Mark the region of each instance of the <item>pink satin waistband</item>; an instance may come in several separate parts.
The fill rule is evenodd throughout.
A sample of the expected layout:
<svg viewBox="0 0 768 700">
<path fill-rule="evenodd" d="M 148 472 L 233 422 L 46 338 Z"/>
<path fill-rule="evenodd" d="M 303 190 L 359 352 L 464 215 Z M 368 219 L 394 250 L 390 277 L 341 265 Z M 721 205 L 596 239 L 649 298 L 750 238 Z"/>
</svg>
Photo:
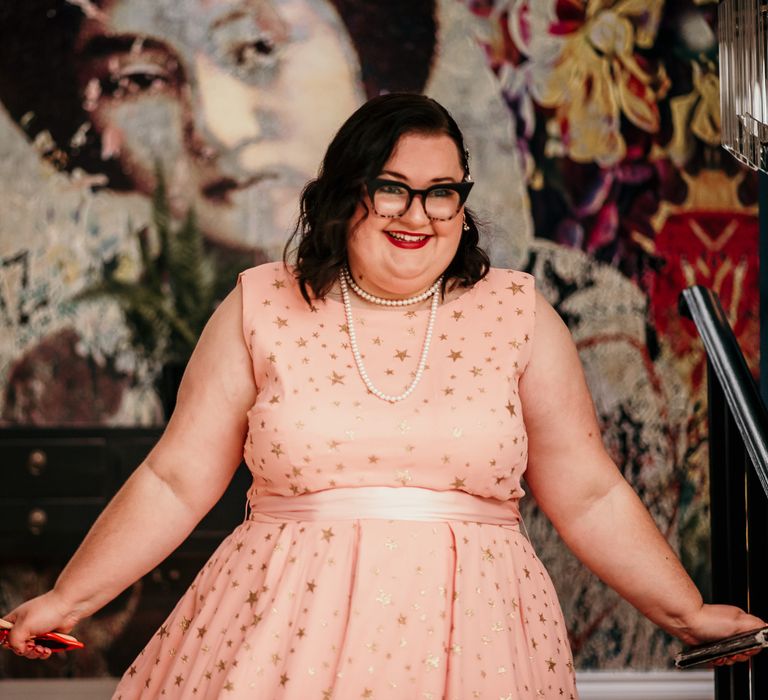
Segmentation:
<svg viewBox="0 0 768 700">
<path fill-rule="evenodd" d="M 394 487 L 373 486 L 336 488 L 293 496 L 258 495 L 250 497 L 250 520 L 260 522 L 342 520 L 374 519 L 426 521 L 461 521 L 500 525 L 517 525 L 521 519 L 516 501 L 505 501 L 477 496 L 461 491 L 438 491 L 417 487 Z"/>
</svg>

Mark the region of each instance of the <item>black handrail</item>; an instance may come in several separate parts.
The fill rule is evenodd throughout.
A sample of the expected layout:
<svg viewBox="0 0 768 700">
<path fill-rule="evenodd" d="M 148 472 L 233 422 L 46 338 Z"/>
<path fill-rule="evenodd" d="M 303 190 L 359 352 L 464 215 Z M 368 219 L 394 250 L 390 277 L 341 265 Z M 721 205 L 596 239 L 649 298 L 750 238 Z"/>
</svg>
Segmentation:
<svg viewBox="0 0 768 700">
<path fill-rule="evenodd" d="M 737 605 L 768 620 L 768 566 L 765 558 L 768 553 L 768 413 L 717 295 L 703 287 L 695 286 L 683 291 L 680 297 L 680 310 L 683 315 L 692 318 L 703 341 L 707 355 L 711 556 L 713 597 L 716 602 Z M 717 668 L 715 672 L 715 695 L 717 700 L 765 700 L 768 696 L 768 656 L 762 653 L 746 664 Z"/>
<path fill-rule="evenodd" d="M 682 291 L 680 307 L 681 313 L 694 321 L 705 347 L 706 352 L 724 392 L 728 404 L 763 489 L 768 499 L 768 413 L 717 295 L 703 286 L 694 286 Z"/>
</svg>

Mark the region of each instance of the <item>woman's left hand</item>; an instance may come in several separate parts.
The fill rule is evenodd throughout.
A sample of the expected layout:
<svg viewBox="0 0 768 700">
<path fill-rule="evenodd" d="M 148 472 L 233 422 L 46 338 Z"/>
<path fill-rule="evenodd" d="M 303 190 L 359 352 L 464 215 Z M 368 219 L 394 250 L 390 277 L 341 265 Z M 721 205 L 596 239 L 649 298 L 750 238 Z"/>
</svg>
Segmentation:
<svg viewBox="0 0 768 700">
<path fill-rule="evenodd" d="M 691 645 L 696 645 L 717 640 L 758 629 L 766 626 L 766 622 L 757 617 L 750 614 L 735 606 L 714 604 L 703 604 L 696 612 L 682 621 L 682 625 L 675 633 L 684 643 Z M 755 655 L 759 649 L 713 661 L 713 665 L 731 665 L 737 662 L 746 661 L 751 656 Z"/>
</svg>

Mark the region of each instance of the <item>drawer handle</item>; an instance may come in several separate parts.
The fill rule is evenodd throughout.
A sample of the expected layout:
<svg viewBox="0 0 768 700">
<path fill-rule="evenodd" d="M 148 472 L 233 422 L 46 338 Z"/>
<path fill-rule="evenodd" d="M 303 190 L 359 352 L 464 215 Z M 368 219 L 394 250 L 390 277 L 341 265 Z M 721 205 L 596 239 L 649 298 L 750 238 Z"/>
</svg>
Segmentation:
<svg viewBox="0 0 768 700">
<path fill-rule="evenodd" d="M 29 455 L 27 463 L 27 471 L 33 476 L 40 476 L 47 465 L 47 454 L 42 450 L 33 450 Z"/>
<path fill-rule="evenodd" d="M 34 508 L 29 512 L 28 519 L 28 528 L 33 535 L 39 535 L 42 531 L 47 522 L 47 513 L 42 508 Z"/>
</svg>

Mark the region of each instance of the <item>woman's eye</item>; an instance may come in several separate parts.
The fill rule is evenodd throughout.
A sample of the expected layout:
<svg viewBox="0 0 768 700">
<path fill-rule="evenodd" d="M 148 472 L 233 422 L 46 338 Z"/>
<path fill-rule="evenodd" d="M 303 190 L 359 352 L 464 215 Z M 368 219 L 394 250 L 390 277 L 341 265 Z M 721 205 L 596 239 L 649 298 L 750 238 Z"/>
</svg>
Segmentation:
<svg viewBox="0 0 768 700">
<path fill-rule="evenodd" d="M 406 195 L 406 190 L 402 187 L 394 185 L 382 185 L 378 190 L 384 194 L 391 195 Z"/>
<path fill-rule="evenodd" d="M 435 189 L 430 191 L 429 196 L 438 198 L 449 197 L 453 195 L 454 191 L 448 188 L 442 188 L 440 189 Z"/>
</svg>

